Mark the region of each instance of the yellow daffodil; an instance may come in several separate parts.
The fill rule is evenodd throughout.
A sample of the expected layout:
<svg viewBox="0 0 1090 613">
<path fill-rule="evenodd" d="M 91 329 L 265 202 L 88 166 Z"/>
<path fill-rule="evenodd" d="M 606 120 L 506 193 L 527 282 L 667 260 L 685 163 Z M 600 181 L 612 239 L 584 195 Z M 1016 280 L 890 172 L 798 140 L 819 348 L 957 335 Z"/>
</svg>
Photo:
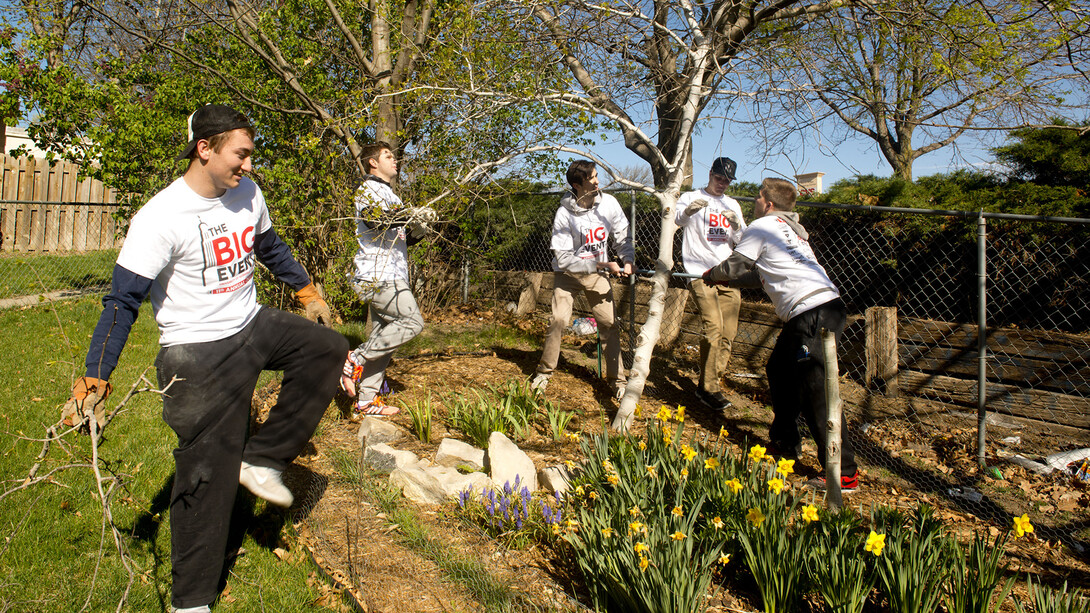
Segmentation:
<svg viewBox="0 0 1090 613">
<path fill-rule="evenodd" d="M 705 469 L 709 470 L 713 470 L 719 466 L 719 463 L 717 459 L 713 457 L 706 459 L 704 465 L 705 465 Z"/>
<path fill-rule="evenodd" d="M 817 509 L 814 505 L 805 505 L 802 510 L 802 518 L 809 523 L 810 522 L 814 522 L 819 520 Z"/>
<path fill-rule="evenodd" d="M 746 517 L 753 525 L 758 526 L 765 520 L 765 517 L 761 510 L 757 508 L 750 508 L 748 512 Z"/>
<path fill-rule="evenodd" d="M 680 476 L 683 478 L 687 477 L 689 473 L 688 469 L 684 468 L 680 471 Z"/>
<path fill-rule="evenodd" d="M 671 540 L 678 541 L 683 540 L 686 536 L 683 532 L 679 531 L 674 531 L 676 532 L 671 535 Z"/>
<path fill-rule="evenodd" d="M 560 535 L 561 531 L 559 524 L 553 524 L 552 527 L 552 533 L 555 535 Z"/>
<path fill-rule="evenodd" d="M 642 522 L 638 521 L 634 521 L 629 524 L 629 532 L 638 534 L 646 532 L 646 526 Z"/>
<path fill-rule="evenodd" d="M 1025 534 L 1034 532 L 1034 528 L 1027 514 L 1024 514 L 1020 517 L 1014 517 L 1014 524 L 1013 529 L 1017 538 L 1025 536 Z"/>
<path fill-rule="evenodd" d="M 641 542 L 636 542 L 634 546 L 634 550 L 638 555 L 645 551 L 649 551 L 649 547 L 645 543 Z"/>
<path fill-rule="evenodd" d="M 572 433 L 568 432 L 570 433 L 565 433 L 565 435 L 569 440 L 574 441 L 578 441 L 580 437 L 578 433 Z"/>
<path fill-rule="evenodd" d="M 642 407 L 638 404 L 637 404 L 634 412 L 634 416 L 637 418 L 642 418 Z"/>
<path fill-rule="evenodd" d="M 760 461 L 766 457 L 766 448 L 762 446 L 758 445 L 754 445 L 750 450 L 748 455 L 751 460 L 756 463 Z"/>
<path fill-rule="evenodd" d="M 724 565 L 728 564 L 731 558 L 731 554 L 724 554 L 720 556 L 718 560 L 719 564 Z"/>
<path fill-rule="evenodd" d="M 724 523 L 719 516 L 717 516 L 711 520 L 712 525 L 718 530 L 724 528 Z"/>
<path fill-rule="evenodd" d="M 778 478 L 775 478 L 768 481 L 769 490 L 777 494 L 781 493 L 784 488 L 784 481 Z"/>
<path fill-rule="evenodd" d="M 676 413 L 676 421 L 681 422 L 684 420 L 685 408 L 684 406 L 679 406 Z"/>
<path fill-rule="evenodd" d="M 649 565 L 649 560 L 645 557 L 641 556 L 640 559 L 639 563 L 639 567 L 641 571 L 646 571 Z"/>
<path fill-rule="evenodd" d="M 638 506 L 635 505 L 627 511 L 633 517 L 638 517 L 641 515 L 641 511 Z"/>
<path fill-rule="evenodd" d="M 575 488 L 575 492 L 577 496 L 581 496 L 585 495 L 585 493 L 584 486 L 580 485 Z"/>
<path fill-rule="evenodd" d="M 867 538 L 865 546 L 865 551 L 871 552 L 876 556 L 880 556 L 883 548 L 884 548 L 885 534 L 878 534 L 872 530 Z"/>
<path fill-rule="evenodd" d="M 671 419 L 673 415 L 672 411 L 665 405 L 662 405 L 656 416 L 657 419 L 663 422 L 665 422 Z"/>
<path fill-rule="evenodd" d="M 645 467 L 648 475 L 652 478 L 656 476 L 656 470 L 655 466 L 651 465 L 648 465 Z"/>
<path fill-rule="evenodd" d="M 686 460 L 687 462 L 691 461 L 698 454 L 692 447 L 687 444 L 683 444 L 681 448 L 680 453 Z"/>
<path fill-rule="evenodd" d="M 569 471 L 573 471 L 575 468 L 575 464 L 573 461 L 569 460 L 565 460 L 565 465 Z"/>
<path fill-rule="evenodd" d="M 725 438 L 728 436 L 728 432 L 725 426 L 721 426 L 721 427 L 718 433 L 718 437 L 721 438 Z"/>
<path fill-rule="evenodd" d="M 664 432 L 663 439 L 664 445 L 668 446 L 672 445 L 673 440 L 671 435 L 668 433 Z"/>
<path fill-rule="evenodd" d="M 578 521 L 573 519 L 569 519 L 565 521 L 566 528 L 573 531 L 577 529 L 579 525 Z"/>
<path fill-rule="evenodd" d="M 676 516 L 682 516 L 683 514 L 683 509 L 681 505 L 677 505 L 679 506 L 675 506 L 672 510 L 671 513 Z"/>
<path fill-rule="evenodd" d="M 610 538 L 612 537 L 614 533 L 613 529 L 609 527 L 601 528 L 601 532 L 604 538 Z"/>
<path fill-rule="evenodd" d="M 617 485 L 619 482 L 619 477 L 615 474 L 610 473 L 607 477 L 607 481 L 612 485 Z"/>
<path fill-rule="evenodd" d="M 642 450 L 646 450 L 647 445 L 646 444 L 643 440 L 640 440 L 638 444 L 639 449 L 642 451 Z"/>
<path fill-rule="evenodd" d="M 776 470 L 777 472 L 786 476 L 794 472 L 793 467 L 796 460 L 791 460 L 786 458 L 782 458 L 778 463 Z"/>
<path fill-rule="evenodd" d="M 609 459 L 604 459 L 601 464 L 603 469 L 607 472 L 613 472 L 616 470 Z"/>
<path fill-rule="evenodd" d="M 597 494 L 595 491 L 591 490 L 587 492 L 587 495 L 589 499 L 594 500 L 597 498 Z"/>
<path fill-rule="evenodd" d="M 735 494 L 739 493 L 744 487 L 737 478 L 733 478 L 725 482 L 726 486 Z"/>
</svg>

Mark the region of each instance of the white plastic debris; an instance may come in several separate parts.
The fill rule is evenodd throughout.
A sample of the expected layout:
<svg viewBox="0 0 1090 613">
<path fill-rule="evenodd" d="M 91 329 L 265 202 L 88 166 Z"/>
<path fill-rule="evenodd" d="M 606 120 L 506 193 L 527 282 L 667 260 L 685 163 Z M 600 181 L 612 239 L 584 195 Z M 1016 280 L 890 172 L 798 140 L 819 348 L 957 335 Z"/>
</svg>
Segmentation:
<svg viewBox="0 0 1090 613">
<path fill-rule="evenodd" d="M 1090 457 L 1090 448 L 1083 448 L 1050 455 L 1044 458 L 1046 464 L 1055 470 L 1065 471 L 1069 464 L 1082 461 Z"/>
<path fill-rule="evenodd" d="M 1016 435 L 1017 436 L 1011 436 L 1003 438 L 1000 442 L 1007 445 L 1017 445 L 1021 444 L 1021 437 Z"/>
<path fill-rule="evenodd" d="M 571 328 L 575 334 L 584 335 L 590 335 L 596 333 L 597 329 L 595 318 L 578 318 L 573 321 Z"/>
<path fill-rule="evenodd" d="M 965 486 L 967 487 L 961 487 L 949 488 L 946 493 L 952 498 L 966 500 L 972 502 L 979 502 L 983 499 L 983 494 L 973 488 Z"/>
</svg>

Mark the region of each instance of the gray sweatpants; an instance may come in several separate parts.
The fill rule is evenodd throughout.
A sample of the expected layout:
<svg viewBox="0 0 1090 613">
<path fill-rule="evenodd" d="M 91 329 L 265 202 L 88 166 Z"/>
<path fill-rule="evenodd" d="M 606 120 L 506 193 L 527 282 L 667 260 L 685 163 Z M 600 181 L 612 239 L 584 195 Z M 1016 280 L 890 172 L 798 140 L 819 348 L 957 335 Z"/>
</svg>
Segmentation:
<svg viewBox="0 0 1090 613">
<path fill-rule="evenodd" d="M 358 398 L 360 402 L 369 402 L 378 394 L 387 368 L 396 349 L 413 338 L 421 332 L 425 323 L 407 282 L 401 281 L 376 283 L 352 284 L 361 301 L 368 302 L 372 328 L 369 338 L 352 352 L 363 365 L 363 371 L 358 387 Z"/>
</svg>

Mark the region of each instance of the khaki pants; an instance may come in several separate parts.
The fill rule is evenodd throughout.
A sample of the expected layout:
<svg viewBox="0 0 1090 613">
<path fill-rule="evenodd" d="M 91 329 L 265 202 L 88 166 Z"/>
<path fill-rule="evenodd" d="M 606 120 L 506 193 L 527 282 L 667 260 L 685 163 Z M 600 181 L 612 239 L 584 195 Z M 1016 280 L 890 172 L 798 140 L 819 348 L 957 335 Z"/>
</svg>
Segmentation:
<svg viewBox="0 0 1090 613">
<path fill-rule="evenodd" d="M 720 286 L 709 286 L 701 279 L 696 279 L 689 284 L 690 291 L 699 309 L 703 326 L 703 337 L 700 343 L 700 368 L 699 387 L 706 392 L 713 393 L 720 391 L 719 379 L 725 371 L 731 356 L 732 344 L 737 332 L 741 298 L 739 289 Z"/>
<path fill-rule="evenodd" d="M 624 383 L 626 379 L 621 367 L 621 352 L 619 330 L 615 323 L 614 303 L 611 285 L 607 277 L 597 273 L 574 275 L 555 271 L 551 319 L 542 354 L 536 372 L 542 374 L 552 374 L 558 363 L 563 332 L 570 323 L 574 294 L 580 292 L 584 294 L 597 324 L 598 332 L 603 344 L 607 382 L 616 386 Z"/>
</svg>

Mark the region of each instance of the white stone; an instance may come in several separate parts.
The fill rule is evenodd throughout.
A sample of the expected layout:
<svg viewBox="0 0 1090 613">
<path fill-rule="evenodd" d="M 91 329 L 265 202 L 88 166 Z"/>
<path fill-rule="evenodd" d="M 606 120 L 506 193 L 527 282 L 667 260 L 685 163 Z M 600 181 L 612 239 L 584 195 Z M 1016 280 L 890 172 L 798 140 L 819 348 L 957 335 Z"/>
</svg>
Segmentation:
<svg viewBox="0 0 1090 613">
<path fill-rule="evenodd" d="M 405 432 L 394 424 L 382 419 L 371 416 L 365 416 L 362 421 L 357 436 L 362 449 L 376 444 L 396 442 L 406 436 Z"/>
<path fill-rule="evenodd" d="M 395 449 L 383 443 L 379 443 L 365 448 L 363 452 L 363 459 L 365 463 L 380 472 L 390 473 L 397 469 L 412 466 L 419 464 L 419 458 L 412 452 Z"/>
<path fill-rule="evenodd" d="M 437 450 L 434 461 L 436 465 L 451 467 L 466 466 L 474 470 L 483 469 L 485 461 L 485 451 L 459 440 L 445 437 L 441 442 Z"/>
<path fill-rule="evenodd" d="M 412 465 L 402 468 L 398 468 L 390 473 L 390 483 L 399 488 L 405 497 L 420 504 L 444 504 L 447 500 L 447 495 L 438 478 L 429 471 L 418 465 Z"/>
<path fill-rule="evenodd" d="M 558 492 L 563 493 L 567 492 L 570 487 L 570 477 L 566 467 L 561 465 L 543 468 L 538 474 L 539 485 L 544 489 L 551 492 Z"/>
<path fill-rule="evenodd" d="M 528 456 L 503 434 L 499 432 L 493 432 L 489 439 L 489 445 L 486 455 L 486 467 L 493 482 L 500 488 L 509 483 L 513 487 L 517 478 L 521 487 L 527 487 L 532 493 L 538 489 L 536 468 L 533 462 Z"/>
</svg>

